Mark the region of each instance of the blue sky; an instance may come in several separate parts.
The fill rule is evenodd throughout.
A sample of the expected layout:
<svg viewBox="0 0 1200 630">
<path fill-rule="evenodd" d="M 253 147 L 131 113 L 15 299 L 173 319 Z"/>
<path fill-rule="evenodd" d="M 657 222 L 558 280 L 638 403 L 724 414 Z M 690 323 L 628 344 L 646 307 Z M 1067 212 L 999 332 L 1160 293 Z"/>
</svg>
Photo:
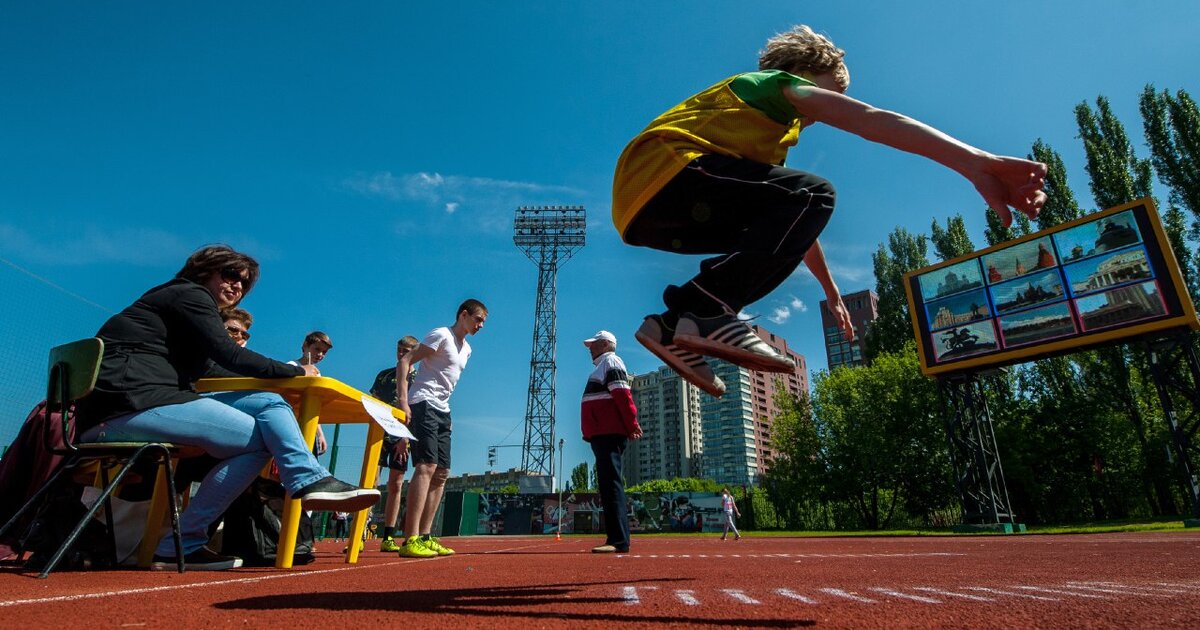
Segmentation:
<svg viewBox="0 0 1200 630">
<path fill-rule="evenodd" d="M 1143 12 L 1123 2 L 890 3 L 690 2 L 358 3 L 19 2 L 4 0 L 0 38 L 0 257 L 41 279 L 0 267 L 36 289 L 5 292 L 0 330 L 10 339 L 8 390 L 40 377 L 47 345 L 90 335 L 105 318 L 175 272 L 189 253 L 202 244 L 222 241 L 257 256 L 264 278 L 244 304 L 256 317 L 251 347 L 282 360 L 296 357 L 303 334 L 316 328 L 330 333 L 336 346 L 321 367 L 325 373 L 365 390 L 376 372 L 392 362 L 395 338 L 450 324 L 459 301 L 476 296 L 492 311 L 452 403 L 455 420 L 454 474 L 483 471 L 487 444 L 517 444 L 522 439 L 537 270 L 511 243 L 511 220 L 518 205 L 581 204 L 589 213 L 588 245 L 558 274 L 558 412 L 567 468 L 591 457 L 577 429 L 577 400 L 591 363 L 580 341 L 601 327 L 615 332 L 630 370 L 645 373 L 659 364 L 632 339 L 643 314 L 657 310 L 662 286 L 691 276 L 698 259 L 623 246 L 609 220 L 612 170 L 623 145 L 655 115 L 724 77 L 753 68 L 764 39 L 796 23 L 809 23 L 846 49 L 854 97 L 911 115 L 992 152 L 1025 155 L 1038 137 L 1062 153 L 1081 204 L 1092 208 L 1072 107 L 1105 94 L 1144 155 L 1136 98 L 1145 84 L 1196 93 L 1200 56 L 1193 40 L 1200 4 L 1166 0 Z M 840 204 L 821 240 L 843 293 L 874 286 L 869 255 L 894 226 L 928 232 L 930 220 L 962 212 L 977 244 L 982 245 L 983 204 L 966 182 L 933 164 L 818 126 L 805 132 L 788 165 L 822 174 L 838 186 Z M 817 304 L 824 294 L 804 269 L 751 309 L 819 369 L 825 365 Z M 42 296 L 63 294 L 48 283 L 71 293 L 76 317 L 58 318 Z M 0 438 L 10 439 L 20 418 L 5 408 Z M 519 465 L 518 449 L 499 450 L 499 470 Z M 346 431 L 343 444 L 355 450 L 362 432 Z M 342 463 L 340 476 L 357 475 L 357 465 Z"/>
</svg>

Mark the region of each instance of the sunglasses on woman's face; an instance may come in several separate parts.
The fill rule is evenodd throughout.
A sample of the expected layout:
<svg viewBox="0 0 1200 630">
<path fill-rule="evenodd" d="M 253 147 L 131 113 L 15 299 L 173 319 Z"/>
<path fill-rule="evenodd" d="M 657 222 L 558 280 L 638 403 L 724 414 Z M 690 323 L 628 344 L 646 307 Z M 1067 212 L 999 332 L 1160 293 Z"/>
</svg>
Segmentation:
<svg viewBox="0 0 1200 630">
<path fill-rule="evenodd" d="M 235 283 L 240 283 L 244 287 L 248 279 L 243 276 L 244 270 L 229 267 L 221 270 L 220 275 L 223 280 L 232 284 Z"/>
</svg>

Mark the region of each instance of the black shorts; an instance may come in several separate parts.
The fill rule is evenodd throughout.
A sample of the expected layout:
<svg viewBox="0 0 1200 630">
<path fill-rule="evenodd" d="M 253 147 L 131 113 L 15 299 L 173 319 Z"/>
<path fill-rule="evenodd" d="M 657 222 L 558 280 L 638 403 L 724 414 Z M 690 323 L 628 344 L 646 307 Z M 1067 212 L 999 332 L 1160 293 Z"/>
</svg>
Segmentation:
<svg viewBox="0 0 1200 630">
<path fill-rule="evenodd" d="M 451 425 L 451 414 L 432 408 L 424 401 L 410 405 L 411 415 L 409 428 L 416 439 L 410 446 L 410 460 L 415 464 L 435 464 L 440 468 L 450 469 Z"/>
<path fill-rule="evenodd" d="M 394 451 L 396 444 L 402 441 L 402 439 L 385 433 L 378 463 L 379 467 L 384 467 L 401 472 L 406 472 L 408 468 L 408 459 L 406 458 L 402 461 L 394 457 Z"/>
</svg>

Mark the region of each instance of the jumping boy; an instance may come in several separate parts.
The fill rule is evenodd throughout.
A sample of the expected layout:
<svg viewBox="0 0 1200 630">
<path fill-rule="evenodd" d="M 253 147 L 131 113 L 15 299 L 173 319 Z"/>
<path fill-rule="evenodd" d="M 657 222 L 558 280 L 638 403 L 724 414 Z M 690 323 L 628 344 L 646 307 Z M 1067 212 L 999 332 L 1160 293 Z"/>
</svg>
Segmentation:
<svg viewBox="0 0 1200 630">
<path fill-rule="evenodd" d="M 804 127 L 820 121 L 869 140 L 932 159 L 966 177 L 1007 226 L 1011 221 L 1010 205 L 1034 219 L 1044 203 L 1045 164 L 986 153 L 906 116 L 877 108 L 843 95 L 850 83 L 843 50 L 802 24 L 769 40 L 759 59 L 759 71 L 733 76 L 695 95 L 658 117 L 626 147 L 618 162 L 614 181 L 613 220 L 625 243 L 685 254 L 718 254 L 701 262 L 700 272 L 685 284 L 668 286 L 663 295 L 666 311 L 646 317 L 635 338 L 684 378 L 716 397 L 725 391 L 703 356 L 720 358 L 751 369 L 775 372 L 795 371 L 795 365 L 762 342 L 736 314 L 771 292 L 803 261 L 822 286 L 840 328 L 852 339 L 852 325 L 817 239 L 832 214 L 835 198 L 834 186 L 820 177 L 783 166 L 787 153 Z"/>
</svg>

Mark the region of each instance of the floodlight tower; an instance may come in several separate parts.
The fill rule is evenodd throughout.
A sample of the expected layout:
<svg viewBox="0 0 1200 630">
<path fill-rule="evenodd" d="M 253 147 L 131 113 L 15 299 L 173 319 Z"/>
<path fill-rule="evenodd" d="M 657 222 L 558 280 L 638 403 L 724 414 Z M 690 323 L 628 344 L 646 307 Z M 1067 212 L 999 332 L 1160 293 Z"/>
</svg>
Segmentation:
<svg viewBox="0 0 1200 630">
<path fill-rule="evenodd" d="M 539 268 L 524 441 L 522 455 L 522 468 L 528 472 L 554 476 L 553 448 L 555 433 L 556 276 L 559 265 L 567 260 L 585 244 L 586 216 L 584 207 L 553 206 L 549 207 L 522 207 L 517 209 L 514 221 L 514 242 Z"/>
</svg>

